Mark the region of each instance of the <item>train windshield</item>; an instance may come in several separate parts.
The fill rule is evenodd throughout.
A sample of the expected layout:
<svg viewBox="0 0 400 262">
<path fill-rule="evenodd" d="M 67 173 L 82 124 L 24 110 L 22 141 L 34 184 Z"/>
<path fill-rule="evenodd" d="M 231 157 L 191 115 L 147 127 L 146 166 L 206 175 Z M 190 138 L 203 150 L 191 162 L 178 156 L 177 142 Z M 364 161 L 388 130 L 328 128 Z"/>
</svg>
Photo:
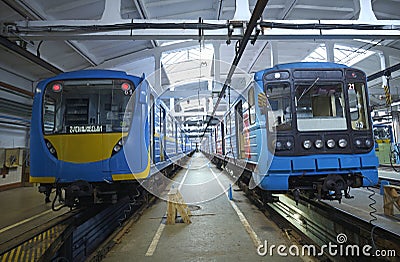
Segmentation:
<svg viewBox="0 0 400 262">
<path fill-rule="evenodd" d="M 367 107 L 367 101 L 366 97 L 365 84 L 361 82 L 349 82 L 347 87 L 348 91 L 350 111 L 351 125 L 353 130 L 369 130 L 370 128 L 368 119 L 369 117 Z"/>
<path fill-rule="evenodd" d="M 343 85 L 342 82 L 329 82 L 321 81 L 317 78 L 312 81 L 296 82 L 295 87 L 295 102 L 297 121 L 297 127 L 299 131 L 312 131 L 335 130 L 345 130 L 347 129 L 345 109 L 346 105 L 344 97 Z"/>
<path fill-rule="evenodd" d="M 130 125 L 130 120 L 132 115 L 132 111 L 126 109 L 134 88 L 133 83 L 126 80 L 111 80 L 104 79 L 100 80 L 96 79 L 90 80 L 69 80 L 53 82 L 47 86 L 44 95 L 43 112 L 44 134 L 67 134 L 90 133 L 123 132 L 127 131 Z M 133 108 L 130 104 L 129 108 Z"/>
</svg>

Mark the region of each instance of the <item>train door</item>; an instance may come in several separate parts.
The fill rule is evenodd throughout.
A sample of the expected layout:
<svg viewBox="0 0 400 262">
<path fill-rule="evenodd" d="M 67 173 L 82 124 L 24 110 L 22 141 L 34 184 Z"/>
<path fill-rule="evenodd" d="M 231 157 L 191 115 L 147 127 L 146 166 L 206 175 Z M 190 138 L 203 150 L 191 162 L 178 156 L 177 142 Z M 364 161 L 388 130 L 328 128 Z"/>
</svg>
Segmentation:
<svg viewBox="0 0 400 262">
<path fill-rule="evenodd" d="M 175 148 L 175 153 L 178 153 L 178 148 L 179 144 L 178 135 L 177 129 L 178 129 L 177 123 L 175 123 L 174 126 L 174 132 Z"/>
<path fill-rule="evenodd" d="M 154 139 L 155 133 L 155 111 L 154 96 L 152 95 L 150 95 L 150 120 L 149 118 L 150 124 L 150 155 L 153 165 L 155 162 L 155 143 Z"/>
<path fill-rule="evenodd" d="M 164 161 L 165 159 L 166 138 L 166 114 L 165 110 L 161 105 L 160 108 L 160 148 L 160 161 Z"/>
<path fill-rule="evenodd" d="M 243 114 L 242 101 L 239 101 L 235 107 L 235 123 L 236 123 L 235 127 L 237 150 L 237 154 L 238 158 L 244 158 L 243 155 L 244 147 L 243 118 Z"/>
<path fill-rule="evenodd" d="M 215 151 L 211 151 L 211 153 L 213 153 L 217 154 L 218 152 L 218 124 L 214 130 L 214 139 Z"/>
<path fill-rule="evenodd" d="M 225 151 L 226 153 L 225 148 L 225 125 L 222 121 L 221 124 L 221 139 L 222 155 L 225 155 Z"/>
</svg>

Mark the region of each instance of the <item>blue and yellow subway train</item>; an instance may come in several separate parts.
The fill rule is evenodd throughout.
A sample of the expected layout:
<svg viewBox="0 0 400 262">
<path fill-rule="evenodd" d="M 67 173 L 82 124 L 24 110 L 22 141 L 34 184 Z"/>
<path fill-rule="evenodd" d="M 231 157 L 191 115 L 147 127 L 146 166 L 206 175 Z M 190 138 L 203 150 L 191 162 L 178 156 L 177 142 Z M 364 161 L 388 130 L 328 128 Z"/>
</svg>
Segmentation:
<svg viewBox="0 0 400 262">
<path fill-rule="evenodd" d="M 260 189 L 269 193 L 292 191 L 297 198 L 301 191 L 306 191 L 312 196 L 320 199 L 341 200 L 343 195 L 350 198 L 349 188 L 363 187 L 375 185 L 378 180 L 378 160 L 374 151 L 374 141 L 365 72 L 340 64 L 324 62 L 302 62 L 278 65 L 255 73 L 254 81 L 230 107 L 223 119 L 203 141 L 202 148 L 220 165 L 225 165 L 229 162 L 235 164 L 240 163 L 251 175 L 250 177 Z"/>
<path fill-rule="evenodd" d="M 83 70 L 74 72 L 64 73 L 40 82 L 36 89 L 33 106 L 30 142 L 31 158 L 30 183 L 40 183 L 39 191 L 45 193 L 51 192 L 54 187 L 57 192 L 65 191 L 65 204 L 71 207 L 86 203 L 101 203 L 117 201 L 120 195 L 126 195 L 139 186 L 138 180 L 148 179 L 154 173 L 169 167 L 176 161 L 192 152 L 192 144 L 175 119 L 169 114 L 168 109 L 157 96 L 144 78 L 128 75 L 124 72 L 107 70 Z"/>
</svg>

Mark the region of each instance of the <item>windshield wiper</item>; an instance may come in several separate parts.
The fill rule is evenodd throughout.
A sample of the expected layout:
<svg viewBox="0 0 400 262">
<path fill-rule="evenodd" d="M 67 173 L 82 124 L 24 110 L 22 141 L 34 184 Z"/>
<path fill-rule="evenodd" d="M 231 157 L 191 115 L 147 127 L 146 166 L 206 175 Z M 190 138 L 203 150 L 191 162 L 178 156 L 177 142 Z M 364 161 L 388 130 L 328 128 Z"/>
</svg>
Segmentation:
<svg viewBox="0 0 400 262">
<path fill-rule="evenodd" d="M 313 86 L 318 82 L 319 78 L 318 76 L 313 83 L 308 88 L 304 90 L 298 99 L 299 102 L 300 100 Z"/>
</svg>

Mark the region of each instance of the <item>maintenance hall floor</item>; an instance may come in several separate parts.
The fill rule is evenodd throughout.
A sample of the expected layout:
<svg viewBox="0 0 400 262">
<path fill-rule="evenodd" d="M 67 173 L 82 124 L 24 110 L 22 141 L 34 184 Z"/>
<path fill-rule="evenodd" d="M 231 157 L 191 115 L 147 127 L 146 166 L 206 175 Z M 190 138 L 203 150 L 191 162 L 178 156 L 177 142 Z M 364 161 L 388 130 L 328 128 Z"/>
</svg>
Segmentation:
<svg viewBox="0 0 400 262">
<path fill-rule="evenodd" d="M 205 157 L 200 153 L 195 153 L 187 164 L 177 175 L 174 180 L 180 182 L 172 182 L 171 186 L 179 189 L 185 201 L 190 207 L 192 215 L 190 224 L 178 223 L 174 225 L 165 225 L 167 205 L 166 201 L 160 201 L 145 211 L 141 218 L 131 227 L 129 231 L 115 247 L 109 252 L 104 260 L 108 262 L 115 261 L 264 261 L 271 258 L 259 256 L 256 249 L 261 243 L 271 245 L 278 245 L 283 244 L 287 246 L 291 244 L 280 228 L 266 217 L 258 208 L 251 204 L 242 191 L 232 190 L 233 200 L 229 200 L 228 196 L 225 192 L 233 182 L 229 177 L 219 170 Z M 301 257 L 280 257 L 274 254 L 273 261 L 302 261 Z"/>
</svg>

